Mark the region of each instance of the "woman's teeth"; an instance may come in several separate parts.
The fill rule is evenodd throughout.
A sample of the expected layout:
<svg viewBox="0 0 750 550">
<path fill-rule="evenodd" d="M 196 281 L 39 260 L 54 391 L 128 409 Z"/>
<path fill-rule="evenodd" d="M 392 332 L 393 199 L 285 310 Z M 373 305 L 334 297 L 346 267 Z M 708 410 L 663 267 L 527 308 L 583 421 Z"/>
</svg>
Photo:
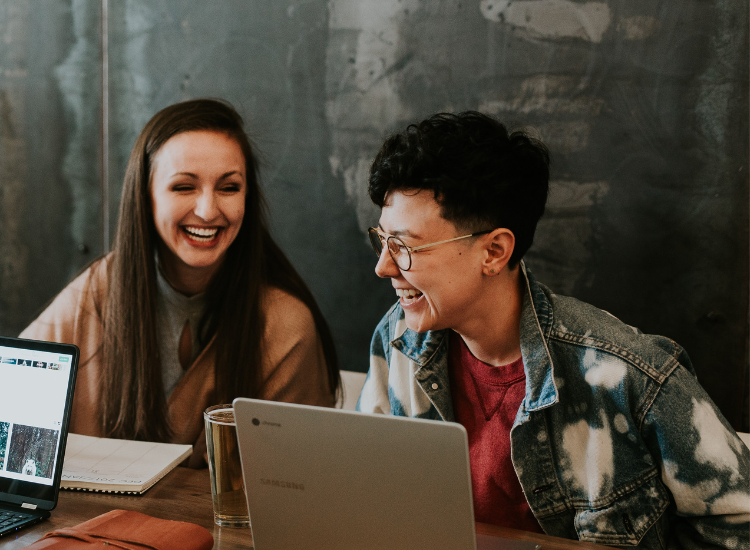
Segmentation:
<svg viewBox="0 0 750 550">
<path fill-rule="evenodd" d="M 422 297 L 422 293 L 415 289 L 395 289 L 398 296 L 404 304 L 408 304 L 412 303 L 416 301 Z"/>
<path fill-rule="evenodd" d="M 196 227 L 192 227 L 183 227 L 183 229 L 188 235 L 192 239 L 197 241 L 206 242 L 213 240 L 216 236 L 220 228 L 208 228 Z"/>
</svg>

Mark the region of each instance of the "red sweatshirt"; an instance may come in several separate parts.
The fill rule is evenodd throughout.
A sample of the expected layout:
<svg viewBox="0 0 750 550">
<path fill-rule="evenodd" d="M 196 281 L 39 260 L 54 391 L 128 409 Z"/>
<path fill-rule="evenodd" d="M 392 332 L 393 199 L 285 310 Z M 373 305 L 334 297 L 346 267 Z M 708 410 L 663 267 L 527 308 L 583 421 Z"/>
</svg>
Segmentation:
<svg viewBox="0 0 750 550">
<path fill-rule="evenodd" d="M 511 461 L 510 444 L 510 431 L 525 393 L 525 376 L 522 358 L 508 365 L 494 367 L 476 359 L 458 334 L 451 331 L 449 346 L 449 365 L 452 396 L 456 421 L 463 425 L 468 432 L 470 461 L 475 517 L 476 521 L 541 533 L 543 532 L 529 507 Z"/>
</svg>

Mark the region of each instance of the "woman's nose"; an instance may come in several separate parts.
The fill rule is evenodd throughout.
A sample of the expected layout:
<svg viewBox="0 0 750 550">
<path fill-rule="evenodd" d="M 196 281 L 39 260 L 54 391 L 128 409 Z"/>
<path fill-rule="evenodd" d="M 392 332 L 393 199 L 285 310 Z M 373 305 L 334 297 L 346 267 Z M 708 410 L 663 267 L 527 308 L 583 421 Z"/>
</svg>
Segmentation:
<svg viewBox="0 0 750 550">
<path fill-rule="evenodd" d="M 198 196 L 194 211 L 196 215 L 205 221 L 213 221 L 219 214 L 215 194 L 211 191 L 205 191 Z"/>
</svg>

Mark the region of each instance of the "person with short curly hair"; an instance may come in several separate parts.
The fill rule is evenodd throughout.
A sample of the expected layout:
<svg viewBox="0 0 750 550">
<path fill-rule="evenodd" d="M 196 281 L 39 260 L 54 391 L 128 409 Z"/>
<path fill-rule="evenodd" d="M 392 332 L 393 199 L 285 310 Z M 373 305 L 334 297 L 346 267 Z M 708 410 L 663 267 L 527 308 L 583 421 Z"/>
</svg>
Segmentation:
<svg viewBox="0 0 750 550">
<path fill-rule="evenodd" d="M 720 547 L 733 550 L 750 546 L 750 453 L 700 385 L 685 350 L 667 338 L 645 334 L 587 303 L 558 295 L 537 281 L 523 261 L 547 202 L 550 153 L 542 143 L 521 131 L 509 132 L 501 122 L 477 112 L 437 114 L 387 138 L 371 166 L 369 194 L 381 211 L 378 227 L 368 229 L 378 259 L 375 272 L 391 281 L 399 300 L 379 323 L 372 338 L 370 368 L 357 405 L 360 411 L 460 422 L 467 430 L 476 521 L 609 545 L 655 549 Z"/>
</svg>

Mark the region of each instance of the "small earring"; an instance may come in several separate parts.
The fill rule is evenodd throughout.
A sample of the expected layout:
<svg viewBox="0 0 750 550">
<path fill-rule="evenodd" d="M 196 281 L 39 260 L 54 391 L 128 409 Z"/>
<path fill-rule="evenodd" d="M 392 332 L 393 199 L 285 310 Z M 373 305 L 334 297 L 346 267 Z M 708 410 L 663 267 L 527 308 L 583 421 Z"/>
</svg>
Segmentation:
<svg viewBox="0 0 750 550">
<path fill-rule="evenodd" d="M 494 271 L 496 270 L 492 269 L 491 268 L 490 273 L 494 274 L 496 272 Z"/>
</svg>

